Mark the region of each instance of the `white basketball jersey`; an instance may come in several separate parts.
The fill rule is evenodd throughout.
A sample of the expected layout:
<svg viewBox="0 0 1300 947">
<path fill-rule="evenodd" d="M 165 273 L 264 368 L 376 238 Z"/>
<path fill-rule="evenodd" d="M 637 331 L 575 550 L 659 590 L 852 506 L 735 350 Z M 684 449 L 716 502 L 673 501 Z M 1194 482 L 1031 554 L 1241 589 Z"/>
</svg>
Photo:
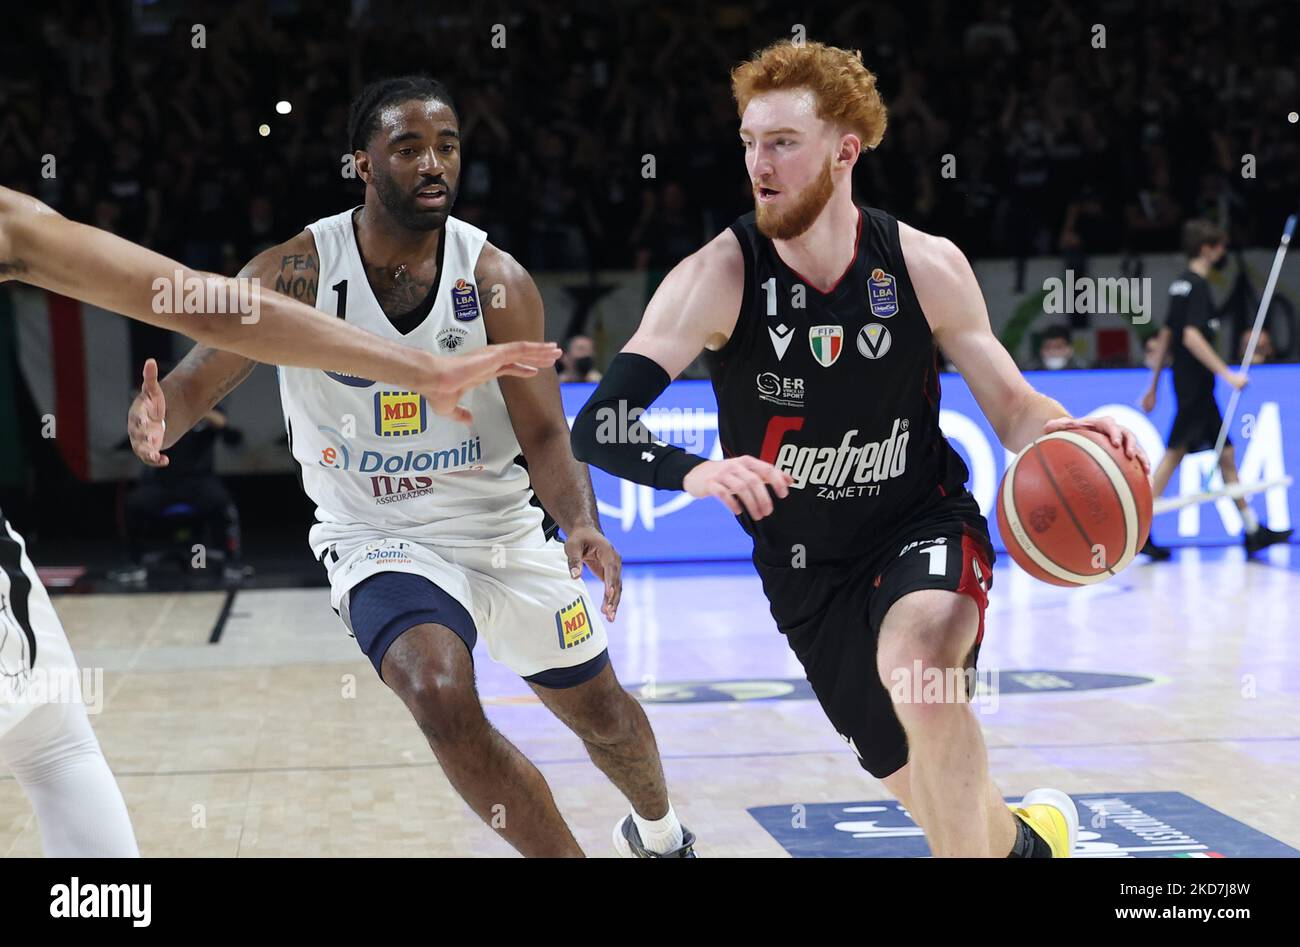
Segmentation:
<svg viewBox="0 0 1300 947">
<path fill-rule="evenodd" d="M 541 525 L 541 511 L 528 502 L 532 495 L 528 473 L 514 461 L 521 451 L 496 380 L 468 391 L 461 402 L 473 413 L 472 427 L 434 414 L 422 397 L 382 381 L 301 368 L 279 368 L 280 393 L 292 455 L 301 467 L 303 488 L 318 507 L 309 542 L 319 559 L 331 542 L 370 535 L 396 536 L 445 546 L 505 542 Z M 349 211 L 310 224 L 320 265 L 316 308 L 385 339 L 443 354 L 466 352 L 488 344 L 474 272 L 486 235 L 482 230 L 448 216 L 443 233 L 444 246 L 433 308 L 424 321 L 405 336 L 396 330 L 377 302 L 363 267 Z"/>
</svg>

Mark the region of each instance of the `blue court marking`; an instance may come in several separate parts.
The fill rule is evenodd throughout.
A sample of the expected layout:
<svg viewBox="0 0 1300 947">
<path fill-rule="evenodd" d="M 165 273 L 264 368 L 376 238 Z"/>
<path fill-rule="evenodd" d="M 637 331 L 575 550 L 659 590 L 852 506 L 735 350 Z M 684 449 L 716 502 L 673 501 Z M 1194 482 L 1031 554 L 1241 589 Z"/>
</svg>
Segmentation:
<svg viewBox="0 0 1300 947">
<path fill-rule="evenodd" d="M 1080 835 L 1072 857 L 1092 858 L 1215 857 L 1300 857 L 1300 851 L 1177 791 L 1134 793 L 1095 793 L 1072 795 L 1080 814 Z M 922 831 L 897 801 L 885 800 L 868 802 L 814 803 L 757 807 L 747 810 L 792 857 L 926 857 L 930 853 Z"/>
<path fill-rule="evenodd" d="M 735 702 L 759 700 L 813 700 L 815 696 L 808 681 L 802 678 L 780 679 L 773 678 L 675 682 L 657 682 L 630 689 L 633 696 L 644 703 L 686 703 Z M 1059 670 L 1028 669 L 1024 670 L 1002 670 L 977 676 L 979 697 L 991 696 L 995 691 L 1000 696 L 1030 693 L 1071 692 L 1129 687 L 1153 683 L 1155 679 L 1148 676 Z"/>
</svg>

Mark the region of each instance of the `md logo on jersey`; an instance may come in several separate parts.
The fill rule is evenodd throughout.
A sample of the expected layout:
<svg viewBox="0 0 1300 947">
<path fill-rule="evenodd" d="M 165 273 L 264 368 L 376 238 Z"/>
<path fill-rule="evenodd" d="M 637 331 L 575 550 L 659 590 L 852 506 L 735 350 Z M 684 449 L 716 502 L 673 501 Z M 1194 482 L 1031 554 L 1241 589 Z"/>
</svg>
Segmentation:
<svg viewBox="0 0 1300 947">
<path fill-rule="evenodd" d="M 414 393 L 402 391 L 380 391 L 375 393 L 374 402 L 375 432 L 382 437 L 397 437 L 414 435 L 424 432 L 427 427 L 427 409 L 424 397 Z"/>
<path fill-rule="evenodd" d="M 872 272 L 868 284 L 868 300 L 871 313 L 878 318 L 889 318 L 898 312 L 898 303 L 895 277 L 876 267 Z"/>
<path fill-rule="evenodd" d="M 794 329 L 783 323 L 775 327 L 768 326 L 768 331 L 778 362 L 784 357 L 794 333 Z"/>
<path fill-rule="evenodd" d="M 869 359 L 877 359 L 883 357 L 889 350 L 892 344 L 891 334 L 885 326 L 879 323 L 870 323 L 863 326 L 857 336 L 857 347 L 860 354 Z"/>
<path fill-rule="evenodd" d="M 459 321 L 472 321 L 479 316 L 479 308 L 474 285 L 463 279 L 458 279 L 451 290 L 454 318 Z"/>
<path fill-rule="evenodd" d="M 568 649 L 583 643 L 591 637 L 594 630 L 587 611 L 585 600 L 581 597 L 556 612 L 557 635 L 562 649 Z"/>
<path fill-rule="evenodd" d="M 836 325 L 810 326 L 809 333 L 809 340 L 813 356 L 822 367 L 829 367 L 836 362 L 842 350 L 843 334 L 843 327 Z"/>
<path fill-rule="evenodd" d="M 1299 851 L 1177 791 L 1139 793 L 1073 795 L 1079 811 L 1080 830 L 1072 856 L 1080 858 L 1225 857 L 1298 857 Z M 930 852 L 922 830 L 900 803 L 891 800 L 857 803 L 802 803 L 751 808 L 749 812 L 793 857 L 926 857 Z"/>
</svg>

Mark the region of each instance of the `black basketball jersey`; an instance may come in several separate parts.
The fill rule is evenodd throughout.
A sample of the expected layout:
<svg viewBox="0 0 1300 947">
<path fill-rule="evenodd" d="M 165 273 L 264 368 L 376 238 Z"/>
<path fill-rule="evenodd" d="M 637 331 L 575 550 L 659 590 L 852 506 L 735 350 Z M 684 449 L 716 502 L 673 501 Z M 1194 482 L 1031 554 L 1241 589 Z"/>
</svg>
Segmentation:
<svg viewBox="0 0 1300 947">
<path fill-rule="evenodd" d="M 1200 331 L 1213 348 L 1215 344 L 1219 321 L 1217 317 L 1210 286 L 1207 280 L 1189 268 L 1182 273 L 1170 286 L 1169 306 L 1165 324 L 1170 331 L 1169 352 L 1172 358 L 1172 368 L 1175 390 L 1180 399 L 1207 395 L 1212 397 L 1215 379 L 1212 371 L 1196 358 L 1183 342 L 1184 328 L 1193 327 Z"/>
<path fill-rule="evenodd" d="M 746 514 L 740 517 L 761 561 L 787 565 L 801 553 L 807 562 L 845 560 L 870 553 L 913 514 L 963 489 L 969 474 L 964 463 L 939 430 L 938 351 L 904 265 L 896 218 L 876 209 L 860 208 L 856 251 L 851 265 L 829 292 L 821 293 L 781 260 L 772 242 L 758 232 L 752 212 L 731 225 L 744 254 L 745 288 L 737 324 L 726 346 L 706 356 L 719 409 L 719 435 L 726 456 L 754 455 L 795 478 L 788 498 L 776 501 L 774 514 L 754 523 Z"/>
</svg>

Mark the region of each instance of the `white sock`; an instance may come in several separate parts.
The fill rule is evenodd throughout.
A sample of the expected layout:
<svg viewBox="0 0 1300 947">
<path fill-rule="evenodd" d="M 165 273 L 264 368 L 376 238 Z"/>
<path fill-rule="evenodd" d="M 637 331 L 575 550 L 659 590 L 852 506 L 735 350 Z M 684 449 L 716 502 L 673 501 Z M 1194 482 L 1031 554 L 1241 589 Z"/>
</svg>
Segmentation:
<svg viewBox="0 0 1300 947">
<path fill-rule="evenodd" d="M 633 811 L 632 818 L 645 848 L 658 854 L 664 854 L 680 847 L 684 839 L 682 827 L 670 803 L 666 816 L 656 820 L 646 820 Z"/>
<path fill-rule="evenodd" d="M 1240 511 L 1244 524 L 1246 534 L 1254 534 L 1259 528 L 1259 523 L 1256 515 L 1251 507 L 1247 506 L 1246 510 Z"/>
</svg>

